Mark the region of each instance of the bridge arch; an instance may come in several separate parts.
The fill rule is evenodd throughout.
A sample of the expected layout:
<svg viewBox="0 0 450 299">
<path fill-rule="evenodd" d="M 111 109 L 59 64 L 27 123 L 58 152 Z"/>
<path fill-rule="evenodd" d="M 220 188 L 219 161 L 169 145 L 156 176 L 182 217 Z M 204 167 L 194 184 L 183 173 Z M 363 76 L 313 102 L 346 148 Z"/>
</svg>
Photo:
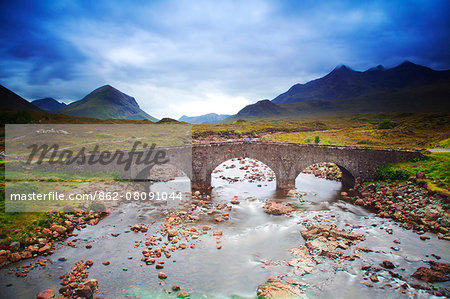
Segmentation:
<svg viewBox="0 0 450 299">
<path fill-rule="evenodd" d="M 239 157 L 237 158 L 233 158 L 223 162 L 213 169 L 211 174 L 212 180 L 219 179 L 228 181 L 230 183 L 245 181 L 252 183 L 265 182 L 265 183 L 270 182 L 276 183 L 276 176 L 274 171 L 267 165 L 261 161 L 252 158 L 244 157 Z"/>
<path fill-rule="evenodd" d="M 315 163 L 309 165 L 305 168 L 297 175 L 296 180 L 300 174 L 305 172 L 308 168 L 317 168 L 322 164 L 329 164 L 333 165 L 338 168 L 340 178 L 339 179 L 344 187 L 349 188 L 353 187 L 355 183 L 355 178 L 353 174 L 343 166 L 336 163 L 331 162 L 327 161 L 324 161 Z M 322 167 L 328 168 L 328 170 L 319 170 L 319 172 L 322 171 L 326 172 L 329 171 L 330 167 L 326 165 L 322 165 Z M 310 170 L 311 173 L 315 175 L 314 170 Z M 322 178 L 326 178 L 326 173 L 322 173 L 325 177 Z"/>
</svg>

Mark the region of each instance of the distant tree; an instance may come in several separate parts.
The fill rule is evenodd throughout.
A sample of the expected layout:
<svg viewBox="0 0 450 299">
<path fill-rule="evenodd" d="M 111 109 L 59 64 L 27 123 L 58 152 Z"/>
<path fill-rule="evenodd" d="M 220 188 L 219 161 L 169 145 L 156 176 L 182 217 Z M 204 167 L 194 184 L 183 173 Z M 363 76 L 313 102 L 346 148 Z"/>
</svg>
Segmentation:
<svg viewBox="0 0 450 299">
<path fill-rule="evenodd" d="M 319 144 L 320 142 L 320 136 L 315 136 L 314 142 L 316 143 L 314 144 Z"/>
</svg>

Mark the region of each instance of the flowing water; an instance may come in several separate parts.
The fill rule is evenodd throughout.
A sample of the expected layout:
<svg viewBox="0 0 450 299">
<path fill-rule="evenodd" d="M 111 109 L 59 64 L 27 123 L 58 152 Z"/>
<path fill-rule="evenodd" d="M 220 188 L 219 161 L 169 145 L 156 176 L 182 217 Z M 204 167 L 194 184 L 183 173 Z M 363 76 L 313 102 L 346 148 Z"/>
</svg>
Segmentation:
<svg viewBox="0 0 450 299">
<path fill-rule="evenodd" d="M 143 247 L 135 247 L 136 242 L 145 240 L 145 234 L 129 232 L 129 225 L 146 223 L 149 227 L 148 235 L 155 233 L 164 221 L 164 211 L 179 202 L 157 205 L 148 205 L 141 202 L 123 203 L 95 226 L 91 226 L 76 232 L 78 249 L 60 244 L 53 255 L 22 261 L 15 265 L 0 270 L 0 298 L 34 298 L 38 292 L 46 289 L 59 290 L 61 281 L 59 276 L 69 271 L 72 265 L 80 260 L 94 260 L 94 265 L 88 270 L 89 278 L 97 278 L 100 288 L 99 297 L 116 298 L 157 298 L 176 297 L 176 293 L 166 294 L 164 289 L 170 289 L 173 284 L 181 286 L 195 298 L 255 298 L 258 285 L 282 274 L 303 284 L 302 289 L 307 296 L 313 298 L 370 298 L 401 297 L 428 298 L 428 293 L 401 287 L 404 281 L 392 279 L 387 271 L 381 270 L 378 274 L 379 282 L 370 287 L 364 285 L 368 280 L 360 266 L 367 264 L 377 265 L 386 258 L 398 266 L 394 271 L 414 282 L 410 276 L 419 266 L 427 266 L 426 261 L 432 259 L 431 254 L 441 255 L 443 262 L 450 262 L 449 242 L 437 239 L 435 235 L 429 234 L 431 240 L 421 241 L 418 235 L 402 228 L 390 220 L 379 218 L 363 208 L 352 204 L 339 194 L 346 189 L 341 183 L 317 178 L 309 174 L 300 174 L 296 182 L 297 189 L 306 193 L 301 202 L 296 198 L 289 198 L 277 193 L 275 180 L 270 180 L 270 171 L 263 165 L 252 162 L 258 173 L 265 173 L 265 180 L 251 182 L 243 177 L 246 172 L 239 169 L 243 164 L 236 160 L 223 163 L 213 175 L 211 201 L 227 203 L 237 195 L 240 205 L 234 205 L 228 221 L 216 224 L 212 217 L 201 217 L 199 221 L 192 224 L 199 228 L 207 224 L 224 231 L 221 240 L 222 249 L 216 249 L 216 236 L 204 235 L 195 241 L 196 248 L 175 251 L 170 259 L 160 258 L 165 261 L 163 272 L 169 276 L 161 286 L 155 267 L 141 262 Z M 367 247 L 373 250 L 352 261 L 339 261 L 320 256 L 321 263 L 309 274 L 297 276 L 287 262 L 291 257 L 289 249 L 303 245 L 304 241 L 299 231 L 305 228 L 305 223 L 320 220 L 333 222 L 342 229 L 357 225 L 352 232 L 364 234 L 367 239 L 344 252 L 349 253 L 356 247 Z M 263 205 L 267 201 L 288 201 L 298 208 L 291 217 L 269 215 L 264 212 Z M 177 178 L 176 180 L 151 186 L 152 191 L 172 190 L 189 191 L 190 186 L 188 178 Z M 50 259 L 54 263 L 47 263 L 46 269 L 32 269 L 25 278 L 16 278 L 13 270 L 18 266 L 30 264 L 43 259 Z M 231 183 L 219 176 L 241 178 Z M 62 263 L 56 259 L 64 255 L 68 260 Z M 101 265 L 104 260 L 111 261 L 109 266 Z M 448 288 L 449 284 L 441 283 L 435 285 Z M 84 248 L 87 243 L 92 244 L 92 249 Z M 121 233 L 117 238 L 110 233 Z M 393 243 L 396 238 L 401 244 Z M 230 168 L 233 163 L 236 167 Z"/>
</svg>

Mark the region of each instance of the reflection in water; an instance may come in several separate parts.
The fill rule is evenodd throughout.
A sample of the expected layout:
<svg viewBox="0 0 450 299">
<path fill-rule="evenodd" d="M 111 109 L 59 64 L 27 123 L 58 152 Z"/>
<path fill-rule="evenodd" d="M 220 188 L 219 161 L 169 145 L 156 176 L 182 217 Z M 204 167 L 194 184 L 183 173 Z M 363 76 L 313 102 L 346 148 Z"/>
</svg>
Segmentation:
<svg viewBox="0 0 450 299">
<path fill-rule="evenodd" d="M 447 242 L 435 238 L 423 243 L 413 232 L 402 229 L 389 220 L 377 218 L 362 208 L 346 202 L 340 195 L 341 183 L 317 178 L 309 174 L 300 174 L 296 181 L 297 189 L 307 194 L 303 196 L 304 201 L 283 197 L 276 193 L 276 182 L 267 180 L 260 182 L 236 181 L 232 183 L 220 176 L 233 177 L 245 175 L 238 167 L 225 169 L 233 163 L 242 166 L 238 159 L 221 165 L 213 176 L 212 201 L 229 203 L 236 195 L 241 203 L 233 206 L 229 221 L 216 224 L 211 218 L 201 217 L 196 226 L 210 225 L 223 231 L 222 250 L 216 250 L 216 237 L 203 235 L 196 243 L 196 248 L 176 251 L 164 264 L 164 271 L 168 276 L 164 287 L 159 286 L 160 281 L 157 277 L 158 270 L 141 262 L 141 248 L 135 248 L 135 242 L 145 239 L 144 235 L 132 232 L 128 233 L 129 225 L 156 222 L 149 226 L 148 236 L 156 232 L 163 221 L 167 207 L 178 206 L 180 202 L 170 202 L 166 205 L 155 205 L 131 202 L 124 203 L 96 226 L 89 226 L 78 233 L 78 248 L 62 246 L 50 257 L 55 263 L 48 263 L 46 270 L 31 270 L 27 278 L 17 278 L 5 269 L 0 270 L 0 293 L 2 298 L 33 298 L 38 291 L 46 289 L 58 290 L 60 281 L 58 277 L 68 271 L 76 261 L 91 259 L 95 264 L 89 271 L 89 277 L 98 279 L 102 297 L 121 298 L 125 296 L 139 296 L 143 298 L 168 297 L 164 290 L 175 284 L 191 292 L 192 297 L 211 298 L 238 296 L 246 298 L 255 298 L 256 286 L 283 273 L 309 286 L 303 289 L 308 296 L 317 298 L 330 297 L 368 297 L 372 298 L 408 296 L 401 293 L 400 281 L 382 289 L 377 286 L 370 289 L 363 285 L 361 266 L 365 264 L 376 264 L 387 258 L 404 270 L 399 270 L 401 275 L 408 276 L 428 259 L 425 254 L 439 254 L 444 262 L 448 262 L 450 255 Z M 374 252 L 366 253 L 354 261 L 339 262 L 324 258 L 312 273 L 297 278 L 285 261 L 290 259 L 289 249 L 305 244 L 298 230 L 304 229 L 304 222 L 319 218 L 330 220 L 343 228 L 348 224 L 361 226 L 354 229 L 354 233 L 364 233 L 367 240 L 357 245 L 370 248 Z M 265 200 L 287 201 L 298 209 L 292 217 L 267 215 L 263 210 Z M 187 178 L 178 178 L 174 181 L 152 184 L 151 191 L 181 191 L 185 196 L 190 187 Z M 394 238 L 401 240 L 400 251 L 391 250 Z M 379 286 L 383 286 L 383 276 L 389 275 L 381 271 Z M 67 262 L 55 261 L 61 256 L 67 257 Z M 111 264 L 105 267 L 100 263 L 104 260 L 109 260 Z M 89 242 L 94 247 L 88 251 L 84 246 Z M 34 260 L 24 260 L 19 265 L 29 264 Z M 258 171 L 270 171 L 259 164 Z M 392 236 L 386 232 L 388 228 L 394 230 Z M 116 239 L 110 233 L 121 233 Z M 12 287 L 6 287 L 7 283 L 12 283 Z M 123 266 L 127 268 L 127 272 L 122 271 Z M 190 203 L 183 199 L 182 204 Z"/>
</svg>

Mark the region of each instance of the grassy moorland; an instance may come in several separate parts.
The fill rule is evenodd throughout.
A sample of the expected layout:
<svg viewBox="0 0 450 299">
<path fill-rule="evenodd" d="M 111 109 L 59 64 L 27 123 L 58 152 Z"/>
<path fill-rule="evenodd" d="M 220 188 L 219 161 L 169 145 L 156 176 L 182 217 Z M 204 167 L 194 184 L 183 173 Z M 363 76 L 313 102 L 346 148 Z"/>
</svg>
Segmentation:
<svg viewBox="0 0 450 299">
<path fill-rule="evenodd" d="M 209 124 L 193 126 L 193 139 L 212 138 L 238 138 L 244 136 L 259 137 L 263 141 L 306 143 L 378 147 L 414 149 L 435 148 L 450 148 L 450 115 L 443 113 L 376 113 L 351 116 L 315 118 L 309 118 L 297 120 L 256 120 L 252 121 L 240 120 L 227 124 Z"/>
<path fill-rule="evenodd" d="M 423 173 L 417 180 L 427 183 L 427 188 L 432 191 L 450 193 L 450 153 L 446 152 L 447 153 L 431 153 L 425 154 L 425 158 L 419 161 L 404 162 L 392 165 L 389 164 L 378 169 L 378 180 L 381 182 L 405 181 L 411 178 L 416 178 L 417 173 Z"/>
</svg>

